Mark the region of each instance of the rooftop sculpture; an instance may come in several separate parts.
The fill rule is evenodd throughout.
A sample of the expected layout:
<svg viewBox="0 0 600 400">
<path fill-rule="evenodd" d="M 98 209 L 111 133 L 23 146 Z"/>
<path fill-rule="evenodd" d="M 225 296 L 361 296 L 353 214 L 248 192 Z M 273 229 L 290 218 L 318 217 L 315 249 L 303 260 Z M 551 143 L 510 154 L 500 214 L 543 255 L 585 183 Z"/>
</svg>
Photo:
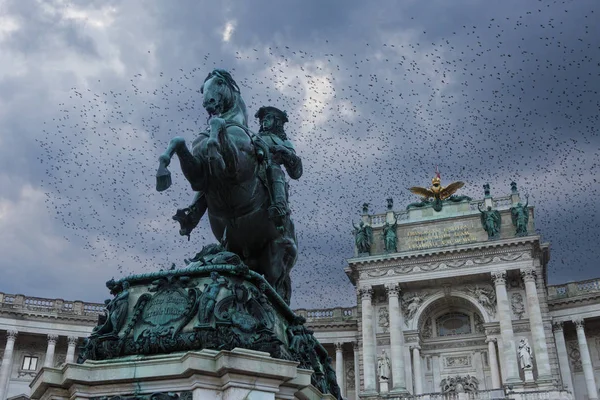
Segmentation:
<svg viewBox="0 0 600 400">
<path fill-rule="evenodd" d="M 420 202 L 412 203 L 407 206 L 407 209 L 424 207 L 431 205 L 436 212 L 442 211 L 443 202 L 454 202 L 469 201 L 472 199 L 467 196 L 454 196 L 455 192 L 464 186 L 464 182 L 459 181 L 451 183 L 445 187 L 441 185 L 441 176 L 436 166 L 436 174 L 432 180 L 432 186 L 428 188 L 419 187 L 415 186 L 408 189 L 413 193 L 423 197 Z"/>
</svg>

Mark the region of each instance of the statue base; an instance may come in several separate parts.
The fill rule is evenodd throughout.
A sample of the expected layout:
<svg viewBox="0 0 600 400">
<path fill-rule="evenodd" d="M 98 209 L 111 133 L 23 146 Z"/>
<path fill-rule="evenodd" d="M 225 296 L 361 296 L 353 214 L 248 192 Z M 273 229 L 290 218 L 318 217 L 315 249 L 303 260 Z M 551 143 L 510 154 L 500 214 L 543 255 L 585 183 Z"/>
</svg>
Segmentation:
<svg viewBox="0 0 600 400">
<path fill-rule="evenodd" d="M 379 385 L 380 393 L 384 394 L 389 392 L 389 387 L 388 380 L 382 379 L 379 380 Z"/>
<path fill-rule="evenodd" d="M 533 374 L 532 369 L 531 367 L 528 367 L 524 368 L 524 381 L 527 383 L 532 383 L 534 382 L 534 378 Z"/>
<path fill-rule="evenodd" d="M 311 384 L 322 393 L 331 393 L 340 400 L 340 391 L 330 358 L 325 349 L 315 338 L 312 331 L 304 326 L 305 319 L 295 314 L 262 275 L 250 270 L 235 254 L 225 251 L 218 245 L 211 245 L 206 247 L 183 268 L 129 276 L 118 281 L 111 280 L 106 284 L 115 298 L 106 301 L 106 315 L 100 317 L 98 323 L 80 351 L 78 363 L 107 360 L 120 363 L 135 357 L 209 350 L 215 351 L 241 349 L 257 351 L 276 359 L 294 362 L 300 368 L 312 371 Z"/>
<path fill-rule="evenodd" d="M 59 368 L 43 367 L 31 385 L 31 400 L 66 400 L 77 398 L 112 400 L 178 400 L 209 399 L 254 399 L 267 400 L 300 398 L 310 400 L 325 399 L 334 400 L 333 395 L 323 395 L 310 384 L 312 371 L 297 368 L 297 362 L 281 360 L 270 357 L 268 353 L 236 348 L 231 351 L 221 351 L 207 350 L 166 355 L 124 357 L 118 360 L 88 361 L 83 364 L 68 363 Z"/>
</svg>

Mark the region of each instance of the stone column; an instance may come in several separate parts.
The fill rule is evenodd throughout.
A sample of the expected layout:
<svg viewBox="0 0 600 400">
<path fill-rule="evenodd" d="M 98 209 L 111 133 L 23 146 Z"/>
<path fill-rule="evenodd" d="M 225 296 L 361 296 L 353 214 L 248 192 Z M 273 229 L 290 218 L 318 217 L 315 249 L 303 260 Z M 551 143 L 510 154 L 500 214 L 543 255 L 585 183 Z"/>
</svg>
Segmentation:
<svg viewBox="0 0 600 400">
<path fill-rule="evenodd" d="M 358 392 L 360 392 L 360 358 L 358 355 L 358 342 L 352 342 L 352 349 L 354 352 L 354 397 L 358 399 Z"/>
<path fill-rule="evenodd" d="M 391 391 L 394 393 L 406 393 L 405 368 L 403 350 L 404 346 L 403 321 L 403 316 L 400 307 L 399 299 L 400 289 L 396 283 L 385 287 L 388 297 L 390 328 L 391 369 L 392 380 L 393 386 Z"/>
<path fill-rule="evenodd" d="M 483 359 L 481 351 L 474 351 L 472 354 L 473 361 L 473 365 L 475 369 L 475 373 L 480 385 L 479 390 L 488 389 L 486 385 L 485 379 L 485 375 L 483 365 Z"/>
<path fill-rule="evenodd" d="M 529 268 L 521 270 L 521 275 L 525 284 L 528 310 L 530 322 L 530 326 L 533 342 L 533 349 L 538 376 L 537 377 L 538 380 L 552 380 L 552 376 L 544 328 L 536 285 L 536 274 L 534 268 Z"/>
<path fill-rule="evenodd" d="M 65 363 L 71 363 L 75 362 L 75 354 L 76 346 L 78 342 L 78 337 L 73 336 L 69 336 L 68 339 L 68 347 L 66 356 Z"/>
<path fill-rule="evenodd" d="M 47 339 L 47 350 L 44 365 L 44 367 L 53 367 L 54 365 L 54 359 L 55 349 L 56 343 L 58 339 L 58 336 L 54 334 L 48 334 Z"/>
<path fill-rule="evenodd" d="M 358 344 L 357 342 L 353 342 L 354 361 L 355 383 L 355 398 L 359 399 L 358 398 L 358 394 L 360 390 L 360 382 L 359 351 Z"/>
<path fill-rule="evenodd" d="M 588 399 L 598 399 L 598 394 L 596 382 L 595 383 L 594 369 L 592 364 L 584 328 L 584 319 L 578 319 L 573 321 L 576 326 L 578 340 L 583 370 L 585 378 L 588 395 Z"/>
<path fill-rule="evenodd" d="M 438 355 L 433 355 L 432 358 L 432 364 L 433 382 L 434 388 L 433 392 L 439 392 L 441 389 L 440 385 L 441 383 L 440 361 L 440 356 Z"/>
<path fill-rule="evenodd" d="M 563 322 L 553 322 L 553 330 L 557 351 L 561 376 L 562 378 L 563 386 L 573 393 L 574 393 L 574 389 L 570 367 L 570 363 L 565 341 L 564 333 L 563 328 Z"/>
<path fill-rule="evenodd" d="M 373 323 L 372 289 L 370 287 L 360 289 L 359 294 L 361 297 L 362 321 L 362 338 L 363 346 L 362 350 L 363 358 L 364 382 L 364 393 L 369 394 L 373 394 L 377 393 L 376 388 L 376 375 L 375 371 L 376 365 L 375 343 Z"/>
<path fill-rule="evenodd" d="M 18 331 L 14 330 L 7 330 L 7 338 L 4 352 L 2 362 L 0 369 L 0 400 L 6 400 L 8 391 L 8 386 L 12 369 L 13 359 L 13 354 L 14 346 Z"/>
<path fill-rule="evenodd" d="M 499 349 L 500 353 L 503 358 L 507 375 L 503 376 L 505 383 L 517 383 L 521 382 L 518 371 L 518 364 L 514 339 L 514 334 L 512 324 L 512 318 L 506 288 L 506 271 L 501 271 L 492 273 L 492 277 L 494 281 L 497 303 L 497 311 L 499 319 L 502 341 L 502 345 Z"/>
<path fill-rule="evenodd" d="M 343 351 L 342 347 L 343 343 L 337 342 L 335 345 L 336 356 L 335 367 L 337 382 L 344 397 L 346 396 L 345 386 L 344 381 L 344 368 Z"/>
<path fill-rule="evenodd" d="M 501 387 L 499 369 L 495 343 L 497 339 L 493 338 L 489 338 L 485 340 L 488 344 L 488 355 L 491 373 L 492 385 L 492 389 L 500 389 Z"/>
<path fill-rule="evenodd" d="M 413 354 L 413 366 L 414 388 L 414 395 L 418 395 L 423 394 L 422 376 L 423 377 L 421 364 L 420 347 L 419 345 L 413 345 L 411 347 Z"/>
</svg>

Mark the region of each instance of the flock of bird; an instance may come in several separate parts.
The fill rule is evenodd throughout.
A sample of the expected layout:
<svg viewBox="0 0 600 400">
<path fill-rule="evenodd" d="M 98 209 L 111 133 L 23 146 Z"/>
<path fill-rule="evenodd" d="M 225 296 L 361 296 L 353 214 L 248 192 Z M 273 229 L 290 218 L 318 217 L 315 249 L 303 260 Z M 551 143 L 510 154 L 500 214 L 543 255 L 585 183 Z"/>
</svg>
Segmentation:
<svg viewBox="0 0 600 400">
<path fill-rule="evenodd" d="M 483 199 L 482 184 L 490 183 L 493 197 L 508 195 L 513 179 L 535 208 L 535 228 L 553 247 L 548 271 L 550 283 L 594 277 L 598 256 L 598 209 L 600 51 L 596 12 L 569 12 L 571 5 L 557 2 L 550 8 L 524 10 L 517 20 L 499 18 L 457 27 L 455 32 L 427 43 L 390 42 L 353 44 L 352 50 L 343 52 L 327 40 L 314 50 L 272 45 L 228 55 L 207 53 L 194 67 L 179 66 L 156 74 L 135 74 L 125 88 L 104 86 L 104 90 L 73 88 L 69 97 L 59 105 L 56 118 L 44 125 L 41 162 L 47 167 L 44 183 L 49 211 L 71 230 L 67 240 L 81 240 L 92 261 L 118 276 L 176 266 L 214 239 L 205 218 L 190 239 L 178 235 L 178 225 L 170 216 L 191 202 L 193 195 L 176 162 L 172 163 L 173 188 L 160 194 L 154 190 L 157 159 L 173 136 L 182 135 L 190 143 L 208 122 L 199 89 L 205 77 L 214 68 L 228 68 L 240 87 L 251 116 L 250 127 L 257 132 L 258 124 L 252 116 L 261 105 L 273 105 L 288 112 L 286 130 L 304 164 L 304 175 L 290 184 L 290 201 L 298 235 L 300 256 L 292 274 L 294 307 L 348 306 L 355 304 L 354 289 L 345 274 L 346 259 L 353 256 L 352 222 L 359 219 L 362 203 L 370 202 L 372 214 L 385 211 L 385 198 L 393 197 L 396 211 L 419 199 L 406 188 L 428 185 L 438 165 L 444 183 L 459 179 L 467 184 L 457 193 Z"/>
</svg>

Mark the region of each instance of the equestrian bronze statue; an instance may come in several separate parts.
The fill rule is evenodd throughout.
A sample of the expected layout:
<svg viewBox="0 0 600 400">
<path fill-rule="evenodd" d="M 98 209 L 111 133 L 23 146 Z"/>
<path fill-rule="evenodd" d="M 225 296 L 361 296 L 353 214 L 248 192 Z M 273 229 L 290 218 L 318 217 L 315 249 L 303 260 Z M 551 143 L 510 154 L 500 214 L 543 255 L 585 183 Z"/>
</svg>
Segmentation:
<svg viewBox="0 0 600 400">
<path fill-rule="evenodd" d="M 297 259 L 297 242 L 294 225 L 287 204 L 287 189 L 280 165 L 284 166 L 291 178 L 298 179 L 302 173 L 302 166 L 287 138 L 280 140 L 251 132 L 248 127 L 248 114 L 238 86 L 227 71 L 216 69 L 207 76 L 202 86 L 203 106 L 209 115 L 208 128 L 192 142 L 191 150 L 187 147 L 184 138 L 176 137 L 171 140 L 164 154 L 159 157 L 159 168 L 157 174 L 157 191 L 164 191 L 172 184 L 168 169 L 172 156 L 177 154 L 183 174 L 196 193 L 190 207 L 179 210 L 173 218 L 181 224 L 180 234 L 188 236 L 206 212 L 213 234 L 227 251 L 237 254 L 249 268 L 264 276 L 286 303 L 290 304 L 291 292 L 290 272 Z M 263 122 L 268 112 L 275 119 L 279 116 L 281 131 L 283 126 L 282 112 L 272 107 L 263 107 L 260 114 L 262 130 L 267 128 Z"/>
</svg>

